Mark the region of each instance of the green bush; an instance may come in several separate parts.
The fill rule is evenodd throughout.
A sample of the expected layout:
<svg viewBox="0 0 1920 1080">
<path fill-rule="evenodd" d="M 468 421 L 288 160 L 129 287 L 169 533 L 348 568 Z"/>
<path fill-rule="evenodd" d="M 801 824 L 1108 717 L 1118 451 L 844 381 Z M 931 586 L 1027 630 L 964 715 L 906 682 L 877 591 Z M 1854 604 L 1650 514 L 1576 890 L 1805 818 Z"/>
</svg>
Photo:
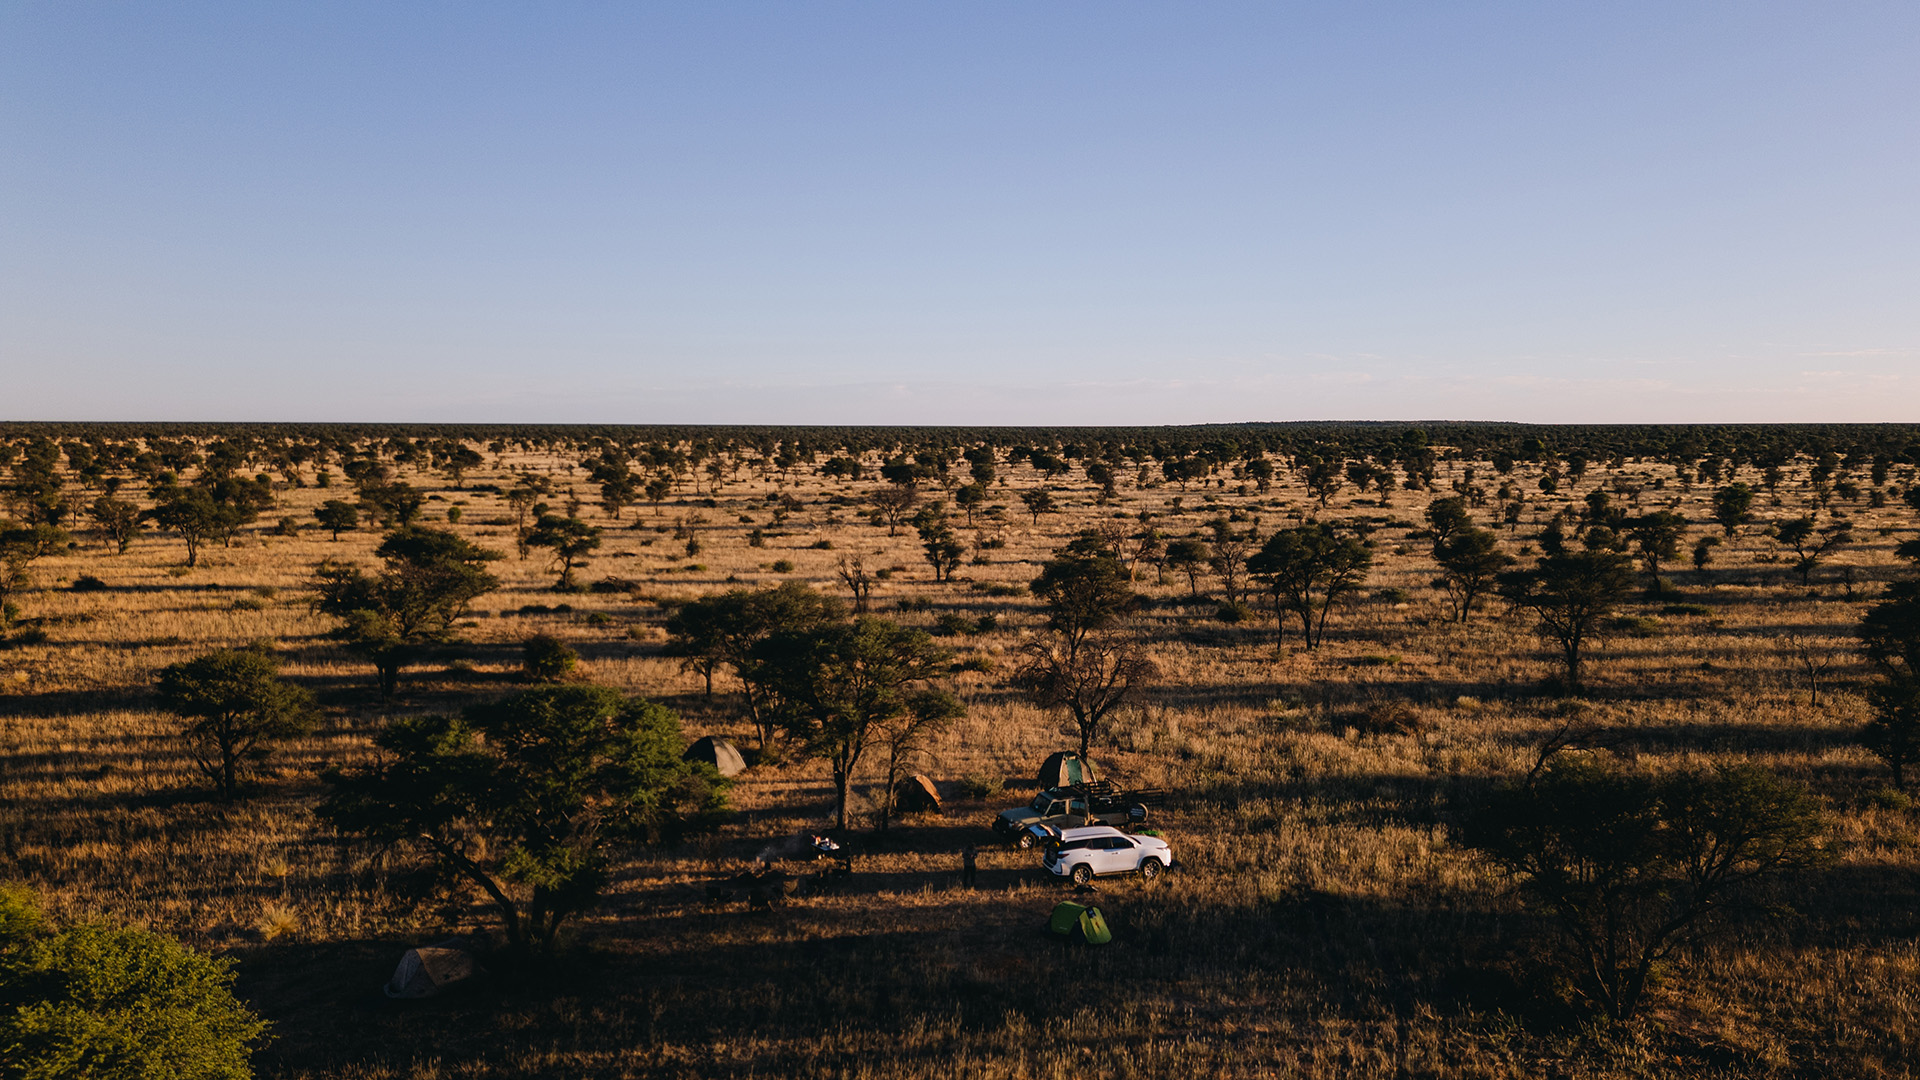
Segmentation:
<svg viewBox="0 0 1920 1080">
<path fill-rule="evenodd" d="M 563 678 L 573 670 L 578 660 L 577 652 L 558 638 L 547 634 L 537 634 L 525 640 L 522 647 L 522 666 L 528 677 L 537 681 L 550 682 Z"/>
<path fill-rule="evenodd" d="M 1607 621 L 1606 628 L 1607 633 L 1636 638 L 1647 638 L 1659 636 L 1662 628 L 1658 619 L 1652 617 L 1627 615 L 1613 618 Z"/>
<path fill-rule="evenodd" d="M 1253 609 L 1244 603 L 1236 602 L 1227 602 L 1219 605 L 1216 611 L 1216 618 L 1223 623 L 1236 624 L 1246 621 L 1254 617 Z"/>
<path fill-rule="evenodd" d="M 231 962 L 208 957 L 148 931 L 88 922 L 56 930 L 47 925 L 31 892 L 20 886 L 0 887 L 0 1002 L 0 1076 L 13 1079 L 83 1077 L 101 1080 L 237 1080 L 250 1076 L 250 1049 L 264 1034 L 267 1025 L 232 996 Z"/>
<path fill-rule="evenodd" d="M 956 793 L 960 798 L 970 800 L 984 800 L 997 794 L 1004 788 L 1004 780 L 983 773 L 971 773 L 956 783 Z"/>
<path fill-rule="evenodd" d="M 794 569 L 794 565 L 790 560 L 783 559 L 775 561 L 772 565 L 773 572 L 783 574 L 792 573 Z"/>
</svg>

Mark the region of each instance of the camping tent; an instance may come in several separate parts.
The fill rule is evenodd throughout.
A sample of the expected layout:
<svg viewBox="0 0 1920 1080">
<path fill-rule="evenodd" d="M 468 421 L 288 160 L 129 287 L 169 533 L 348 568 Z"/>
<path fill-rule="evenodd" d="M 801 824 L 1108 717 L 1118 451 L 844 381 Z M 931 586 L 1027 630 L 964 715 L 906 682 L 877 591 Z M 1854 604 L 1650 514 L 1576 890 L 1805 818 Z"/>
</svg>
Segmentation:
<svg viewBox="0 0 1920 1080">
<path fill-rule="evenodd" d="M 1049 930 L 1054 934 L 1076 941 L 1095 945 L 1109 943 L 1113 937 L 1098 907 L 1086 906 L 1071 902 L 1061 902 L 1054 907 L 1049 923 Z"/>
<path fill-rule="evenodd" d="M 463 941 L 455 939 L 434 945 L 408 950 L 401 959 L 390 981 L 384 989 L 387 997 L 398 999 L 414 999 L 434 996 L 453 984 L 469 979 L 482 972 L 473 954 L 465 950 Z"/>
<path fill-rule="evenodd" d="M 1062 751 L 1052 754 L 1045 761 L 1040 770 L 1038 779 L 1042 788 L 1062 787 L 1095 780 L 1095 773 L 1090 763 L 1081 759 L 1076 753 Z"/>
<path fill-rule="evenodd" d="M 897 812 L 903 814 L 928 812 L 941 813 L 941 804 L 933 782 L 923 774 L 914 774 L 898 782 L 895 789 L 895 800 Z"/>
<path fill-rule="evenodd" d="M 729 777 L 737 775 L 745 770 L 746 764 L 739 750 L 727 739 L 709 735 L 694 742 L 683 755 L 684 760 L 703 762 L 713 765 L 722 776 Z"/>
</svg>

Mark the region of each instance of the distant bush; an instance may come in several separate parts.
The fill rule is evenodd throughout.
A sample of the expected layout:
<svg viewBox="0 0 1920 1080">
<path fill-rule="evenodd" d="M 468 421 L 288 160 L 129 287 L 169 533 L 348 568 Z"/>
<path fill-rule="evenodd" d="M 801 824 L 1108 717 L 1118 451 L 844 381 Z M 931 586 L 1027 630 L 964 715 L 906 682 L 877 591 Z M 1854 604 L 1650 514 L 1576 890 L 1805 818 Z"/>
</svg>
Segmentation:
<svg viewBox="0 0 1920 1080">
<path fill-rule="evenodd" d="M 810 545 L 810 548 L 816 550 L 832 550 L 834 545 L 831 539 L 821 539 Z"/>
<path fill-rule="evenodd" d="M 563 678 L 573 670 L 579 659 L 575 650 L 554 636 L 545 634 L 536 634 L 522 642 L 522 667 L 528 677 L 536 681 L 553 682 Z"/>
<path fill-rule="evenodd" d="M 1690 616 L 1695 617 L 1712 615 L 1712 609 L 1706 605 L 1695 603 L 1677 603 L 1664 606 L 1661 610 L 1661 614 L 1671 616 Z"/>
<path fill-rule="evenodd" d="M 109 586 L 102 580 L 96 576 L 90 575 L 81 575 L 73 581 L 70 587 L 71 591 L 78 592 L 96 592 L 108 590 Z"/>
<path fill-rule="evenodd" d="M 1336 718 L 1341 726 L 1350 726 L 1363 734 L 1378 735 L 1401 735 L 1417 733 L 1423 725 L 1419 714 L 1408 703 L 1397 701 L 1373 703 L 1362 709 L 1341 714 Z"/>
<path fill-rule="evenodd" d="M 980 583 L 973 586 L 973 590 L 990 597 L 1003 598 L 1022 596 L 1027 595 L 1028 590 L 1025 585 L 1014 583 Z"/>
<path fill-rule="evenodd" d="M 1645 616 L 1626 615 L 1611 619 L 1605 624 L 1607 632 L 1628 637 L 1643 638 L 1658 637 L 1662 631 L 1662 626 L 1658 619 Z"/>
<path fill-rule="evenodd" d="M 795 567 L 792 561 L 783 559 L 774 562 L 771 568 L 773 572 L 783 574 L 792 573 Z"/>
<path fill-rule="evenodd" d="M 1251 607 L 1244 603 L 1231 601 L 1220 604 L 1216 610 L 1216 618 L 1223 623 L 1236 624 L 1252 619 L 1255 613 Z"/>
</svg>

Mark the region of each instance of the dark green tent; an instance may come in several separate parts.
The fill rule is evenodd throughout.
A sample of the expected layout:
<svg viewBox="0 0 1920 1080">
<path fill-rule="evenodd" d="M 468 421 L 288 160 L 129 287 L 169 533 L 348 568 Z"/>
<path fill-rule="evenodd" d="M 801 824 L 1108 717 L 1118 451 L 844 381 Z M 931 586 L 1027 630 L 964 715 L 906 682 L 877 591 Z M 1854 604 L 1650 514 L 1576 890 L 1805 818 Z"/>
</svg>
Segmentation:
<svg viewBox="0 0 1920 1080">
<path fill-rule="evenodd" d="M 1077 941 L 1095 945 L 1109 943 L 1112 939 L 1112 934 L 1100 910 L 1096 907 L 1077 904 L 1069 901 L 1057 904 L 1050 917 L 1049 928 L 1052 933 Z"/>
<path fill-rule="evenodd" d="M 1040 770 L 1038 779 L 1042 789 L 1069 786 L 1095 780 L 1096 776 L 1091 764 L 1072 752 L 1057 752 L 1047 757 Z"/>
</svg>

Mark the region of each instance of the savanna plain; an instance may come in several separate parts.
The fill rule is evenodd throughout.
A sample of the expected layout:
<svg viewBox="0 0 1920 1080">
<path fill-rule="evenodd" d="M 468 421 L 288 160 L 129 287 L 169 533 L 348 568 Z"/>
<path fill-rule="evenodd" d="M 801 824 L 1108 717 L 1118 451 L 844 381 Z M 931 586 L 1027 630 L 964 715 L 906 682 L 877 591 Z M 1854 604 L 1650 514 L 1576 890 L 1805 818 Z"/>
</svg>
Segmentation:
<svg viewBox="0 0 1920 1080">
<path fill-rule="evenodd" d="M 1765 461 L 1713 429 L 1633 435 L 1532 428 L 1458 446 L 1413 430 L 1226 435 L 1152 450 L 1153 433 L 678 433 L 234 431 L 88 432 L 1 431 L 17 473 L 40 438 L 110 448 L 52 461 L 72 541 L 33 559 L 0 655 L 0 878 L 27 886 L 51 920 L 128 923 L 232 962 L 234 994 L 271 1026 L 251 1054 L 255 1075 L 277 1077 L 1343 1077 L 1908 1076 L 1920 1070 L 1920 852 L 1913 805 L 1863 739 L 1878 673 L 1859 648 L 1862 614 L 1913 567 L 1895 549 L 1915 535 L 1913 433 L 1808 435 Z M 334 770 L 372 767 L 383 728 L 526 691 L 525 641 L 552 636 L 579 656 L 561 683 L 609 687 L 671 709 L 685 739 L 725 736 L 750 759 L 712 828 L 613 846 L 600 896 L 535 957 L 509 957 L 489 898 L 419 844 L 368 842 L 316 815 Z M 1643 776 L 1753 765 L 1807 793 L 1819 815 L 1815 851 L 1731 893 L 1652 966 L 1642 1007 L 1615 1017 L 1581 979 L 1565 927 L 1520 872 L 1466 841 L 1468 809 L 1539 774 L 1550 759 Z M 669 619 L 698 598 L 799 582 L 852 608 L 848 574 L 860 576 L 869 615 L 927 633 L 944 656 L 935 679 L 964 709 L 904 756 L 942 795 L 941 812 L 888 815 L 880 749 L 855 767 L 841 830 L 829 761 L 756 731 L 736 671 L 718 664 L 711 683 L 669 645 Z M 1070 717 L 1013 676 L 1057 632 L 1034 581 L 1075 539 L 1125 568 L 1137 599 L 1101 632 L 1127 635 L 1153 671 L 1101 722 L 1087 749 L 1102 777 L 1168 794 L 1150 819 L 1179 859 L 1169 874 L 1098 881 L 1110 944 L 1065 945 L 1045 932 L 1048 914 L 1072 889 L 987 829 L 996 811 L 1031 800 L 1041 759 L 1080 743 Z M 322 564 L 376 567 L 383 537 L 404 517 L 498 553 L 484 568 L 498 580 L 382 694 L 372 665 L 316 601 Z M 1535 612 L 1488 589 L 1466 610 L 1437 580 L 1434 504 L 1445 499 L 1521 570 L 1613 521 L 1635 580 L 1597 625 L 1575 688 Z M 273 745 L 231 801 L 200 770 L 155 685 L 163 668 L 224 648 L 261 647 L 315 703 L 310 727 Z M 264 480 L 272 505 L 195 552 L 159 520 L 120 549 L 85 514 L 103 492 L 152 510 L 160 465 L 132 463 L 163 443 L 184 486 L 217 458 Z M 1324 523 L 1370 559 L 1314 644 L 1233 553 L 1256 554 L 1277 532 Z M 433 998 L 393 1003 L 380 992 L 404 950 L 457 935 L 493 942 L 485 975 Z M 598 534 L 563 593 L 553 546 L 524 545 L 538 503 Z M 707 886 L 765 858 L 789 869 L 800 885 L 771 905 L 715 900 Z M 1628 523 L 1663 510 L 1685 519 L 1652 560 L 1629 537 Z M 808 838 L 830 832 L 853 852 L 851 875 L 817 877 Z M 1743 521 L 1716 521 L 1717 493 L 1740 483 L 1754 496 Z M 356 504 L 353 526 L 335 534 L 315 518 L 329 499 Z M 419 499 L 396 517 L 378 504 L 395 483 Z M 961 549 L 930 563 L 927 525 Z M 961 883 L 961 851 L 979 847 L 977 882 Z"/>
</svg>

